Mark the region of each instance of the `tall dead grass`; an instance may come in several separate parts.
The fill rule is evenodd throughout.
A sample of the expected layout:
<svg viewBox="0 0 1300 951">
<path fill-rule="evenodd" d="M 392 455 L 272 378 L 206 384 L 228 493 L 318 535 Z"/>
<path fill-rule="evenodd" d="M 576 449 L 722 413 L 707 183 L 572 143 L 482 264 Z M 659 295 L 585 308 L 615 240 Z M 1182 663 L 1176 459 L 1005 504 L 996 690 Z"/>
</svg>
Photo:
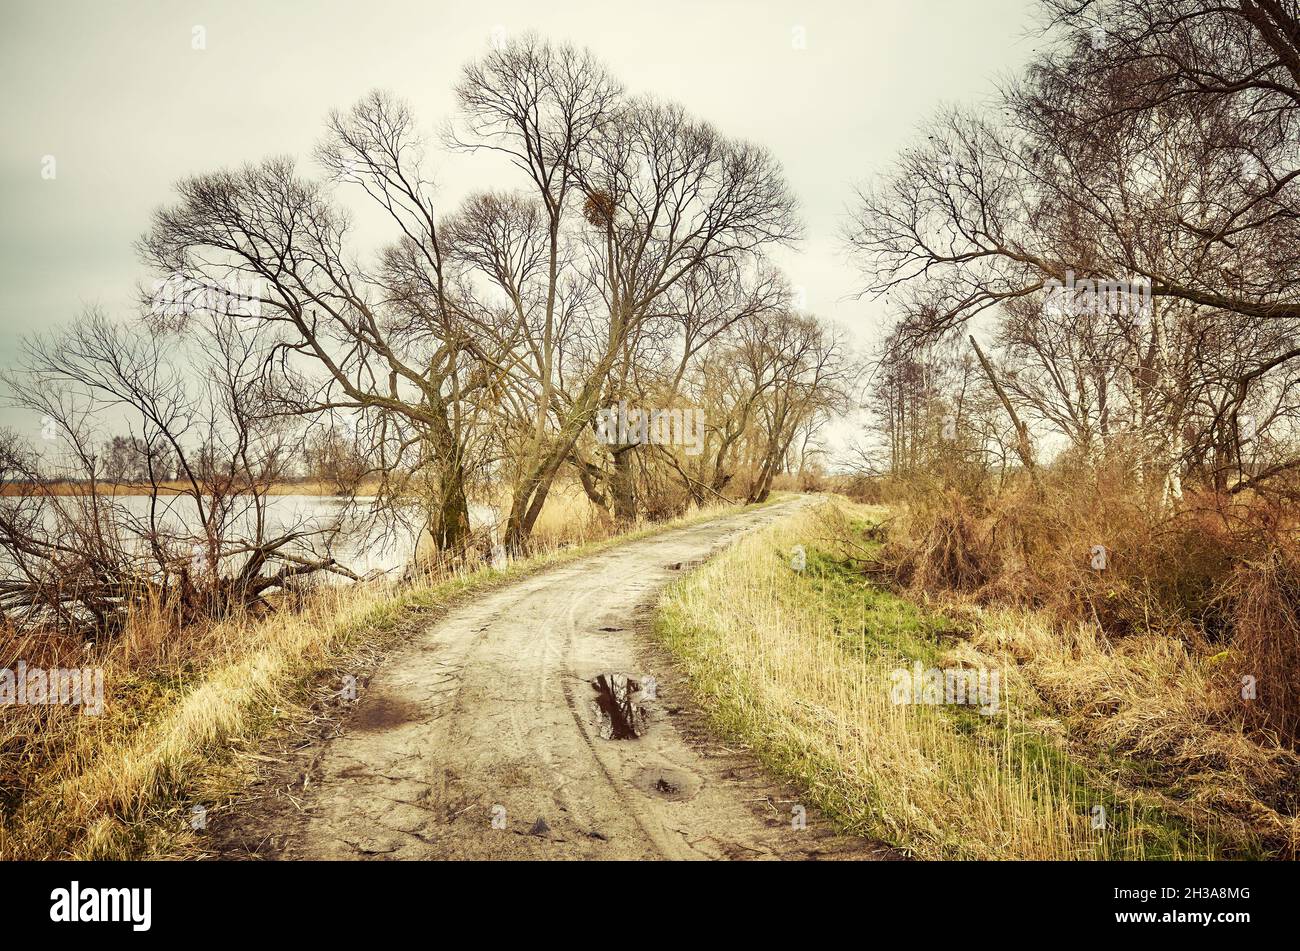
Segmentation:
<svg viewBox="0 0 1300 951">
<path fill-rule="evenodd" d="M 1278 545 L 1256 560 L 1236 566 L 1223 587 L 1222 596 L 1233 627 L 1233 649 L 1237 657 L 1237 666 L 1244 680 L 1243 689 L 1256 695 L 1246 709 L 1248 718 L 1255 727 L 1294 745 L 1300 737 L 1300 552 L 1290 545 Z"/>
<path fill-rule="evenodd" d="M 656 631 L 683 664 L 714 718 L 773 766 L 799 780 L 812 800 L 831 812 L 847 830 L 883 838 L 926 858 L 1029 859 L 1147 858 L 1153 835 L 1144 818 L 1100 832 L 1092 826 L 1088 797 L 1102 794 L 1082 788 L 1077 768 L 1050 741 L 1054 720 L 1043 721 L 1032 691 L 1011 660 L 1006 666 L 1005 692 L 1000 713 L 973 730 L 971 720 L 940 707 L 892 702 L 890 673 L 906 662 L 878 639 L 897 644 L 912 620 L 906 604 L 879 603 L 866 582 L 846 588 L 792 571 L 785 554 L 796 544 L 810 547 L 810 566 L 825 557 L 855 559 L 862 555 L 861 539 L 847 530 L 848 520 L 807 511 L 740 542 L 673 587 L 662 602 Z M 999 656 L 979 653 L 971 642 L 941 646 L 919 629 L 920 650 L 937 650 L 936 659 L 951 667 L 997 665 Z M 1209 858 L 1219 855 L 1212 839 L 1173 835 L 1162 857 Z M 857 518 L 882 518 L 888 513 L 853 508 Z M 1141 804 L 1127 803 L 1134 816 L 1146 816 Z M 897 631 L 881 632 L 885 618 Z"/>
<path fill-rule="evenodd" d="M 533 529 L 532 544 L 536 550 L 556 550 L 567 546 L 588 544 L 611 536 L 618 530 L 608 512 L 590 500 L 580 484 L 572 482 L 558 482 L 549 494 Z"/>
<path fill-rule="evenodd" d="M 977 498 L 913 486 L 893 486 L 899 512 L 879 560 L 905 591 L 948 609 L 970 609 L 982 644 L 995 646 L 1017 662 L 1088 747 L 1143 761 L 1148 787 L 1173 789 L 1182 802 L 1211 808 L 1274 854 L 1295 857 L 1300 794 L 1300 519 L 1287 498 L 1191 491 L 1175 504 L 1167 504 L 1126 470 L 1064 468 L 1047 472 L 1039 487 L 1020 482 Z"/>
<path fill-rule="evenodd" d="M 902 502 L 881 561 L 913 594 L 959 598 L 986 605 L 1013 605 L 1047 612 L 1064 625 L 1090 621 L 1110 638 L 1152 633 L 1173 637 L 1204 654 L 1228 650 L 1230 665 L 1256 680 L 1261 692 L 1247 719 L 1295 746 L 1300 740 L 1300 685 L 1295 678 L 1300 652 L 1300 601 L 1296 597 L 1300 518 L 1287 504 L 1252 496 L 1191 492 L 1172 507 L 1113 472 L 1072 470 L 1051 474 L 1041 487 L 1018 483 L 990 496 L 972 499 L 955 492 L 914 493 Z"/>
<path fill-rule="evenodd" d="M 1065 619 L 1092 618 L 1113 632 L 1189 622 L 1206 625 L 1215 606 L 1213 584 L 1231 565 L 1233 544 L 1228 541 L 1232 514 L 1193 499 L 1172 516 L 1147 494 L 1116 492 L 1110 479 L 1095 473 L 1090 480 L 1052 482 L 1041 487 L 1017 483 L 992 496 L 969 498 L 953 490 L 908 498 L 890 536 L 893 544 L 885 556 L 902 581 L 924 591 L 968 593 L 983 603 L 1002 602 L 1049 608 Z"/>
<path fill-rule="evenodd" d="M 322 589 L 298 612 L 282 612 L 261 620 L 245 614 L 214 624 L 177 629 L 166 615 L 136 613 L 121 637 L 76 659 L 103 669 L 106 691 L 103 714 L 94 717 L 63 707 L 11 708 L 4 713 L 3 764 L 8 807 L 0 831 L 0 855 L 9 858 L 112 858 L 160 854 L 185 830 L 181 812 L 199 774 L 227 760 L 231 748 L 253 735 L 255 725 L 293 711 L 303 678 L 327 667 L 356 638 L 390 626 L 403 602 L 387 602 L 378 588 Z M 72 659 L 48 653 L 44 659 L 52 664 Z"/>
<path fill-rule="evenodd" d="M 1295 859 L 1300 841 L 1300 757 L 1273 731 L 1260 729 L 1253 719 L 1266 709 L 1243 701 L 1238 667 L 1251 648 L 1179 635 L 1180 625 L 1109 632 L 1095 618 L 996 602 L 983 604 L 970 592 L 929 599 L 948 620 L 937 640 L 924 625 L 914 626 L 913 640 L 932 644 L 938 664 L 1001 669 L 1010 694 L 996 731 L 1013 742 L 997 743 L 967 722 L 926 707 L 897 707 L 888 701 L 887 677 L 891 654 L 904 637 L 886 630 L 907 626 L 907 604 L 865 582 L 848 604 L 830 585 L 798 578 L 782 555 L 795 543 L 809 545 L 810 563 L 828 553 L 870 569 L 874 521 L 889 521 L 892 511 L 844 506 L 839 519 L 801 517 L 733 549 L 678 585 L 664 604 L 660 633 L 682 658 L 716 717 L 778 767 L 801 780 L 814 798 L 853 830 L 881 835 L 930 857 L 1150 858 L 1153 833 L 1162 857 L 1270 856 Z M 1101 837 L 1080 820 L 1080 770 L 1093 797 L 1103 789 L 1137 819 Z M 1260 581 L 1258 565 L 1242 564 L 1239 576 L 1264 587 L 1255 602 L 1262 631 L 1275 629 L 1267 619 L 1292 608 L 1275 600 L 1278 587 L 1293 591 L 1293 579 Z M 1158 815 L 1186 831 L 1156 835 Z M 1246 617 L 1241 604 L 1224 608 L 1225 615 Z M 1025 758 L 1025 749 L 1061 753 Z"/>
<path fill-rule="evenodd" d="M 1250 851 L 1295 859 L 1300 842 L 1299 799 L 1300 757 L 1273 737 L 1250 731 L 1237 682 L 1223 653 L 1211 654 L 1174 637 L 1150 632 L 1111 639 L 1093 621 L 1064 624 L 1042 612 L 1003 608 L 972 608 L 964 616 L 972 648 L 1015 668 L 1057 724 L 1071 751 L 1101 767 L 1119 785 L 1144 791 L 1166 811 L 1198 825 L 1217 824 L 1229 840 L 1244 844 Z"/>
</svg>

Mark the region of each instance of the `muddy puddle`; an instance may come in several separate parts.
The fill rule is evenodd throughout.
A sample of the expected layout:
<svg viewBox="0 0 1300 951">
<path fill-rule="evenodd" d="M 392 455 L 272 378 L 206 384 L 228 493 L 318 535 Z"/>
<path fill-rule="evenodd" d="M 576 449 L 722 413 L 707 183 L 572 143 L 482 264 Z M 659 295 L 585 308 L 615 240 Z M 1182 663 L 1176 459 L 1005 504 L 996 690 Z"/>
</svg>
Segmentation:
<svg viewBox="0 0 1300 951">
<path fill-rule="evenodd" d="M 632 779 L 633 785 L 644 792 L 669 801 L 683 801 L 693 798 L 699 791 L 702 785 L 700 778 L 691 772 L 674 767 L 649 767 L 638 772 Z"/>
<path fill-rule="evenodd" d="M 348 728 L 354 731 L 380 731 L 397 727 L 423 719 L 424 712 L 418 704 L 391 700 L 380 695 L 361 705 L 355 714 L 348 723 Z"/>
<path fill-rule="evenodd" d="M 656 685 L 653 677 L 644 677 L 611 672 L 598 675 L 590 682 L 596 695 L 593 705 L 599 734 L 603 739 L 612 740 L 636 739 L 645 734 L 648 724 L 647 702 L 655 698 Z"/>
</svg>

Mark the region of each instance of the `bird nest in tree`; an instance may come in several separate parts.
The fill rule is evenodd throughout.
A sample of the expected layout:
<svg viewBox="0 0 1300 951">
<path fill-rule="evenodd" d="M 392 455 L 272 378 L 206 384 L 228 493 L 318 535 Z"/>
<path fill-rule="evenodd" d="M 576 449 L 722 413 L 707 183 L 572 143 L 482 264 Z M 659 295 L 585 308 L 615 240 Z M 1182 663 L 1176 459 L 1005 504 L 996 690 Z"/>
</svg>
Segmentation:
<svg viewBox="0 0 1300 951">
<path fill-rule="evenodd" d="M 611 224 L 614 213 L 614 198 L 607 192 L 603 191 L 589 192 L 583 207 L 583 214 L 587 221 L 595 227 L 606 228 Z"/>
</svg>

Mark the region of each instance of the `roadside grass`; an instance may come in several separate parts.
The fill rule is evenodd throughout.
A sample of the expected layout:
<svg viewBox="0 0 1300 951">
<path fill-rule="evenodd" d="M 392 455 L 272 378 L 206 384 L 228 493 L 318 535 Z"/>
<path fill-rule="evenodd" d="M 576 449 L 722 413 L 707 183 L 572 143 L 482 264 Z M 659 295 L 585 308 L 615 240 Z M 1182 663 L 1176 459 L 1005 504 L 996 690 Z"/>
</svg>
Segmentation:
<svg viewBox="0 0 1300 951">
<path fill-rule="evenodd" d="M 282 610 L 267 617 L 240 616 L 202 627 L 176 630 L 146 611 L 132 620 L 124 634 L 76 663 L 104 668 L 104 710 L 101 716 L 87 716 L 63 707 L 5 708 L 0 716 L 0 859 L 135 859 L 191 855 L 200 850 L 198 835 L 190 828 L 191 808 L 228 802 L 257 772 L 261 742 L 274 730 L 295 731 L 309 715 L 307 704 L 338 692 L 344 672 L 372 666 L 399 638 L 474 594 L 553 566 L 600 553 L 608 547 L 743 510 L 740 506 L 716 506 L 677 519 L 566 547 L 551 547 L 499 569 L 484 567 L 456 574 L 429 577 L 397 588 L 387 585 L 323 586 L 309 595 L 299 611 Z M 0 644 L 0 667 L 33 645 Z"/>
<path fill-rule="evenodd" d="M 1147 791 L 1119 781 L 1104 759 L 1082 755 L 1071 743 L 1071 728 L 1041 698 L 1012 657 L 976 650 L 968 625 L 911 603 L 871 582 L 858 561 L 872 551 L 866 527 L 884 512 L 837 499 L 800 512 L 743 540 L 665 592 L 656 621 L 657 636 L 677 656 L 718 727 L 749 745 L 770 767 L 800 783 L 808 797 L 847 831 L 882 839 L 918 857 L 936 859 L 1204 859 L 1256 854 L 1252 842 L 1231 838 L 1218 823 Z M 1002 690 L 996 713 L 986 715 L 973 706 L 893 703 L 893 673 L 919 662 L 924 667 L 999 670 Z M 797 543 L 807 549 L 807 567 L 801 574 L 792 570 L 789 552 Z"/>
</svg>

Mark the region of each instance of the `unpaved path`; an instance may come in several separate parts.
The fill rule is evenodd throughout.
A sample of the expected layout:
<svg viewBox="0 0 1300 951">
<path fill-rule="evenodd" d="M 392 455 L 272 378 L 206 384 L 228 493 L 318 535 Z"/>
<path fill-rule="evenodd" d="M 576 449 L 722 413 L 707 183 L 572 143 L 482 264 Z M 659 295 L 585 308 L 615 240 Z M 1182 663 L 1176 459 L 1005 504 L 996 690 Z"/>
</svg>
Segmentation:
<svg viewBox="0 0 1300 951">
<path fill-rule="evenodd" d="M 739 535 L 787 514 L 795 500 L 626 544 L 488 593 L 451 613 L 394 651 L 382 664 L 339 734 L 317 751 L 304 788 L 292 790 L 293 810 L 265 813 L 249 828 L 231 830 L 226 843 L 264 843 L 258 853 L 282 858 L 629 859 L 886 857 L 887 853 L 857 838 L 833 835 L 809 807 L 805 829 L 792 820 L 803 810 L 793 793 L 774 784 L 747 754 L 721 745 L 691 706 L 680 674 L 637 626 L 647 618 L 661 586 Z M 591 679 L 608 671 L 656 677 L 657 699 L 648 703 L 649 728 L 639 739 L 602 739 Z"/>
</svg>

